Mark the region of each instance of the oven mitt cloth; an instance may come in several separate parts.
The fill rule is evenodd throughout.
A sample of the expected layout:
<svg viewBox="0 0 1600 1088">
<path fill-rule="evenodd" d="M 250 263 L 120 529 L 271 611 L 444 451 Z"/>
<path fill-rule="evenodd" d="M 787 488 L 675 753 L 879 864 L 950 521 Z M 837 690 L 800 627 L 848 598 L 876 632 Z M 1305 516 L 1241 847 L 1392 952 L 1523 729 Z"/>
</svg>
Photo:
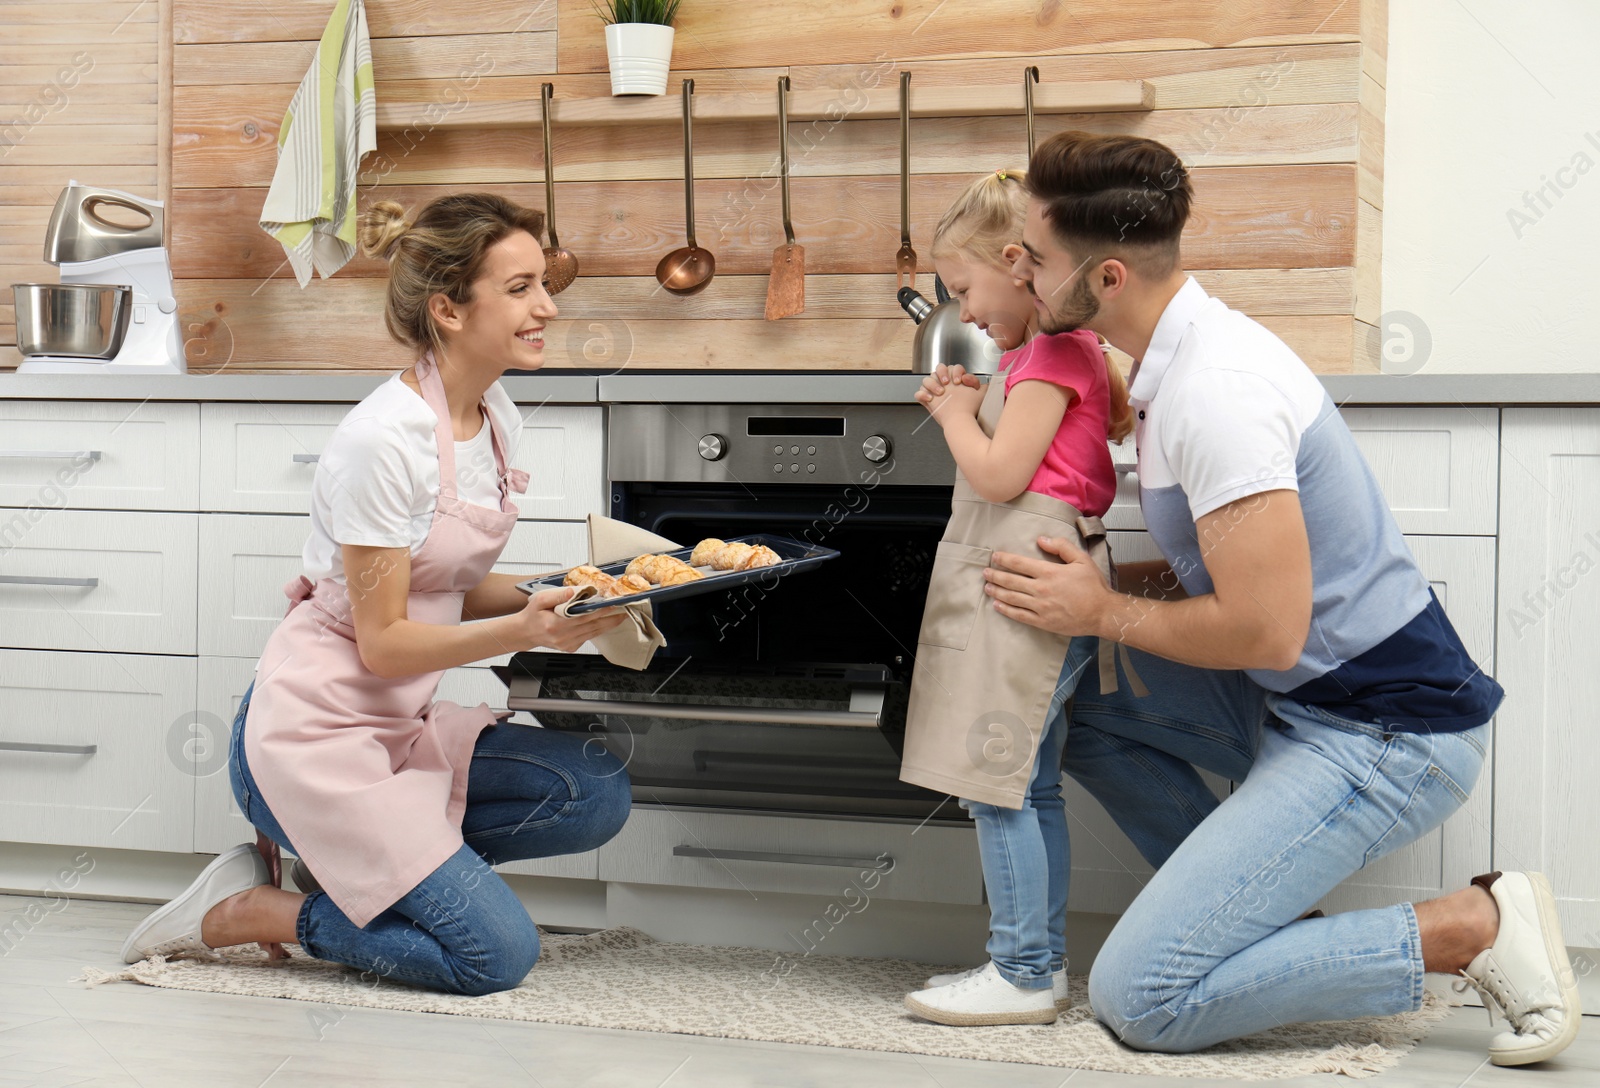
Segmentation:
<svg viewBox="0 0 1600 1088">
<path fill-rule="evenodd" d="M 641 671 L 648 666 L 656 650 L 666 645 L 666 639 L 652 621 L 652 603 L 645 601 L 621 607 L 626 617 L 620 625 L 592 640 L 593 646 L 612 664 Z M 613 519 L 591 514 L 588 518 L 589 564 L 599 567 L 649 552 L 675 551 L 683 546 L 639 527 Z M 598 590 L 591 586 L 581 586 L 568 601 L 555 610 L 564 617 L 572 605 L 597 594 Z"/>
</svg>

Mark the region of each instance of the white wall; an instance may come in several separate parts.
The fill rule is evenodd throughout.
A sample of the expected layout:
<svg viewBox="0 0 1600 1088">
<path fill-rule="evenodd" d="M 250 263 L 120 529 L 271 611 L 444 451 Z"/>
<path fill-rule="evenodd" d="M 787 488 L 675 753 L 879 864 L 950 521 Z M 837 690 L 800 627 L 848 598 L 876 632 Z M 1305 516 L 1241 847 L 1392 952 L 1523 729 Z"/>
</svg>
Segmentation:
<svg viewBox="0 0 1600 1088">
<path fill-rule="evenodd" d="M 1433 343 L 1422 372 L 1600 372 L 1600 78 L 1600 2 L 1584 0 L 1390 0 L 1384 203 L 1383 310 L 1411 315 L 1386 322 L 1386 369 L 1410 371 L 1402 341 L 1419 319 Z"/>
</svg>

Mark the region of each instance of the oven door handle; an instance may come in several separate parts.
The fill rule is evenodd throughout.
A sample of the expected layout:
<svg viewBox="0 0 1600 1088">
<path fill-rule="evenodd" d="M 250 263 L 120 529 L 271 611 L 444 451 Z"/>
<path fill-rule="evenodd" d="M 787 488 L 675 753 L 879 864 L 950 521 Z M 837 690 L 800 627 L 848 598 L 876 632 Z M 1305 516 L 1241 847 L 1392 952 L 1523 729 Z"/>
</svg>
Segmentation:
<svg viewBox="0 0 1600 1088">
<path fill-rule="evenodd" d="M 570 713 L 694 720 L 712 720 L 759 724 L 779 724 L 876 728 L 881 724 L 885 690 L 882 686 L 852 689 L 850 711 L 707 705 L 518 696 L 514 692 L 507 700 L 507 708 L 535 712 Z"/>
<path fill-rule="evenodd" d="M 894 868 L 894 859 L 887 855 L 871 858 L 862 858 L 842 856 L 801 854 L 765 851 L 711 849 L 699 846 L 675 845 L 672 851 L 674 857 L 706 858 L 721 861 L 749 861 L 867 869 L 888 872 Z"/>
</svg>

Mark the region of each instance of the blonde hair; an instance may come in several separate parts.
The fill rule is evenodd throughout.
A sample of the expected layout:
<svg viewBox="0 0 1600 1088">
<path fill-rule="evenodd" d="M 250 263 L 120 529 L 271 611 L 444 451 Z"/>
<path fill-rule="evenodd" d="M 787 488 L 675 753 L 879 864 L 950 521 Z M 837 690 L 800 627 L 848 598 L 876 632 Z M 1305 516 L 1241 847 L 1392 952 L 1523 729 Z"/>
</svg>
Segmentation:
<svg viewBox="0 0 1600 1088">
<path fill-rule="evenodd" d="M 1006 246 L 1021 241 L 1029 196 L 1025 183 L 1025 171 L 1004 169 L 987 173 L 970 184 L 956 199 L 935 228 L 932 245 L 933 258 L 947 257 L 982 262 L 1008 273 L 1011 267 L 1002 254 Z M 1120 444 L 1135 428 L 1126 380 L 1107 352 L 1108 344 L 1100 342 L 1106 365 L 1110 404 L 1107 431 L 1109 439 Z"/>
<path fill-rule="evenodd" d="M 387 259 L 390 266 L 385 321 L 391 337 L 416 351 L 432 350 L 437 361 L 442 357 L 443 340 L 429 307 L 429 299 L 440 293 L 461 306 L 473 301 L 473 283 L 481 276 L 488 249 L 519 229 L 539 240 L 544 230 L 544 214 L 490 193 L 463 193 L 442 197 L 427 205 L 413 220 L 406 220 L 406 210 L 395 201 L 378 201 L 358 217 L 358 241 L 363 255 Z"/>
</svg>

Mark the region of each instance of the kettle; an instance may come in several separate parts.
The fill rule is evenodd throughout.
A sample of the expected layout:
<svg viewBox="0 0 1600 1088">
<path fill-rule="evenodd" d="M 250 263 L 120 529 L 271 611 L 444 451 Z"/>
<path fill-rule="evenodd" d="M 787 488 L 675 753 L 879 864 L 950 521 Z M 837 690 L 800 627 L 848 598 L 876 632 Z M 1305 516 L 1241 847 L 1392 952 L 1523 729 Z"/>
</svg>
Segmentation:
<svg viewBox="0 0 1600 1088">
<path fill-rule="evenodd" d="M 913 348 L 912 373 L 931 374 L 938 365 L 950 366 L 961 365 L 968 374 L 994 375 L 1002 352 L 996 343 L 974 324 L 961 322 L 960 303 L 952 299 L 941 280 L 935 276 L 936 305 L 910 286 L 899 289 L 898 302 L 917 325 Z"/>
</svg>

